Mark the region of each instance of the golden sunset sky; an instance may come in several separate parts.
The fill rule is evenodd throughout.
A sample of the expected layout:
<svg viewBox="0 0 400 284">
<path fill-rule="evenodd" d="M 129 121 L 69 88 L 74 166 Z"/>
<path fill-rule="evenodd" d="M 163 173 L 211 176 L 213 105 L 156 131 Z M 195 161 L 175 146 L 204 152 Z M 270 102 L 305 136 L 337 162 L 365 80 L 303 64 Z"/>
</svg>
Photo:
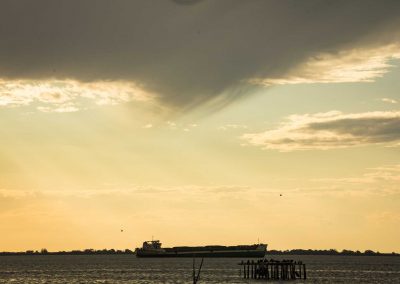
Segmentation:
<svg viewBox="0 0 400 284">
<path fill-rule="evenodd" d="M 167 246 L 182 245 L 239 244 L 268 243 L 270 249 L 338 249 L 400 251 L 400 1 L 317 1 L 212 0 L 74 1 L 16 1 L 0 1 L 0 251 L 96 249 L 133 249 L 153 236 Z"/>
</svg>

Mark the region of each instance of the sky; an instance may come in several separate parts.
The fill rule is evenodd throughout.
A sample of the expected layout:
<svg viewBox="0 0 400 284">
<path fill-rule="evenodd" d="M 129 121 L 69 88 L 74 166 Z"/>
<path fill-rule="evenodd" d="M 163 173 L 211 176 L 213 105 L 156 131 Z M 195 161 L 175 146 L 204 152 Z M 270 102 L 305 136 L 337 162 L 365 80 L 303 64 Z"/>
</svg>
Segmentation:
<svg viewBox="0 0 400 284">
<path fill-rule="evenodd" d="M 0 251 L 96 249 L 133 249 L 152 237 L 160 239 L 164 246 L 267 243 L 271 249 L 344 249 L 400 252 L 400 51 L 400 1 L 242 0 L 144 0 L 140 1 L 72 0 L 0 0 Z"/>
</svg>

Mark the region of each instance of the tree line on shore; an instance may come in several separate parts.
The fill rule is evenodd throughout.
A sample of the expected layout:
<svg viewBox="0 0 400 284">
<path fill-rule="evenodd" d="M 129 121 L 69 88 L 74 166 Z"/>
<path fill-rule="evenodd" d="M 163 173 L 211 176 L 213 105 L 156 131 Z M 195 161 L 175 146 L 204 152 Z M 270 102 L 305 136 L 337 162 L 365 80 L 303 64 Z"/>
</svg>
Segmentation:
<svg viewBox="0 0 400 284">
<path fill-rule="evenodd" d="M 0 252 L 0 255 L 103 255 L 124 254 L 131 254 L 135 253 L 131 250 L 127 249 L 124 250 L 106 249 L 99 250 L 91 249 L 78 250 L 64 251 L 51 252 L 44 248 L 39 251 L 37 250 L 28 250 L 24 252 Z"/>
<path fill-rule="evenodd" d="M 395 252 L 389 253 L 382 253 L 378 251 L 366 250 L 363 252 L 359 251 L 347 250 L 345 249 L 341 251 L 337 251 L 336 249 L 323 250 L 303 249 L 294 249 L 290 250 L 270 250 L 266 253 L 276 255 L 333 255 L 356 256 L 400 256 L 400 254 Z"/>
<path fill-rule="evenodd" d="M 400 254 L 395 252 L 389 253 L 382 253 L 378 251 L 366 250 L 364 252 L 358 251 L 346 250 L 338 251 L 334 249 L 324 250 L 300 249 L 294 249 L 290 250 L 270 250 L 266 253 L 269 255 L 331 255 L 354 256 L 400 256 Z M 127 249 L 124 250 L 106 249 L 99 250 L 91 249 L 64 251 L 51 252 L 44 248 L 39 251 L 37 250 L 29 250 L 22 252 L 0 252 L 0 255 L 115 255 L 130 254 L 134 254 L 134 251 Z"/>
</svg>

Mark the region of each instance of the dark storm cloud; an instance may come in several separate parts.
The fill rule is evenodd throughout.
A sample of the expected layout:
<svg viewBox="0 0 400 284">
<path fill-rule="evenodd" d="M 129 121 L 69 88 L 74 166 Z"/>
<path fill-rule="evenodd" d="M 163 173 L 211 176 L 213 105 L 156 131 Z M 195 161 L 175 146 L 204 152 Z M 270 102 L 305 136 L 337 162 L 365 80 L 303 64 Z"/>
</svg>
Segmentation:
<svg viewBox="0 0 400 284">
<path fill-rule="evenodd" d="M 353 137 L 361 137 L 364 142 L 372 143 L 376 143 L 396 141 L 400 140 L 400 116 L 396 116 L 392 117 L 375 117 L 347 118 L 324 122 L 311 123 L 307 127 L 310 132 L 319 131 L 328 131 L 336 133 L 339 135 L 350 135 Z"/>
<path fill-rule="evenodd" d="M 381 144 L 395 146 L 399 147 L 400 135 L 400 112 L 393 111 L 383 112 L 372 112 L 353 114 L 345 114 L 335 111 L 324 113 L 319 113 L 312 115 L 308 114 L 302 115 L 292 115 L 283 123 L 278 128 L 259 133 L 254 133 L 244 134 L 242 138 L 250 144 L 262 147 L 266 149 L 275 149 L 281 151 L 310 150 L 315 149 L 327 149 L 376 144 Z"/>
<path fill-rule="evenodd" d="M 59 0 L 25 0 L 2 0 L 0 9 L 0 78 L 71 78 L 83 81 L 100 80 L 126 80 L 138 82 L 148 90 L 159 94 L 163 102 L 170 105 L 181 106 L 200 103 L 220 95 L 225 90 L 235 90 L 223 98 L 227 101 L 243 94 L 243 82 L 254 77 L 280 76 L 292 67 L 318 52 L 335 52 L 344 48 L 393 40 L 400 15 L 400 1 L 284 1 L 250 0 L 187 1 L 181 0 L 170 1 L 152 0 L 135 1 L 121 0 Z"/>
</svg>

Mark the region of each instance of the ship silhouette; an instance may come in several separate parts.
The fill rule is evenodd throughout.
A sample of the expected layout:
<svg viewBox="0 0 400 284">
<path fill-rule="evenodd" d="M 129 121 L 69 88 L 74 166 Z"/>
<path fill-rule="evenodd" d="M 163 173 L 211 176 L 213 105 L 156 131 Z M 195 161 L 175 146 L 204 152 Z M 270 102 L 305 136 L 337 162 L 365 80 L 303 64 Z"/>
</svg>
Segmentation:
<svg viewBox="0 0 400 284">
<path fill-rule="evenodd" d="M 162 248 L 162 243 L 158 240 L 144 241 L 142 248 L 136 248 L 135 252 L 137 257 L 237 257 L 260 258 L 264 258 L 267 248 L 267 244 L 242 245 L 232 246 L 213 245 L 203 246 L 181 246 L 169 248 Z"/>
</svg>

